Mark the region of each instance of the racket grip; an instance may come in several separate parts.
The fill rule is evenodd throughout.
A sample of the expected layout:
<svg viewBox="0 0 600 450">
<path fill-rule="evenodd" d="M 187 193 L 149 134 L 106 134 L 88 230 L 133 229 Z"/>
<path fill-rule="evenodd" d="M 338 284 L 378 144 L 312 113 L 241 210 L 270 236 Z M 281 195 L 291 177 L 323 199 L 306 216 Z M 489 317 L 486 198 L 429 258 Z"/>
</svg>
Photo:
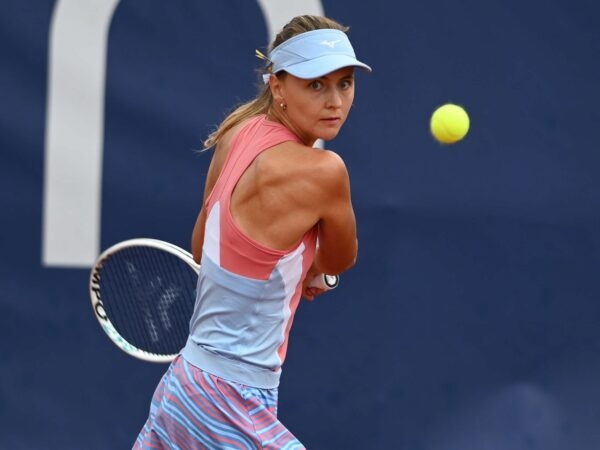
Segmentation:
<svg viewBox="0 0 600 450">
<path fill-rule="evenodd" d="M 309 283 L 309 287 L 315 287 L 326 290 L 330 290 L 336 288 L 339 284 L 339 275 L 334 275 L 320 274 L 313 278 L 313 280 Z"/>
</svg>

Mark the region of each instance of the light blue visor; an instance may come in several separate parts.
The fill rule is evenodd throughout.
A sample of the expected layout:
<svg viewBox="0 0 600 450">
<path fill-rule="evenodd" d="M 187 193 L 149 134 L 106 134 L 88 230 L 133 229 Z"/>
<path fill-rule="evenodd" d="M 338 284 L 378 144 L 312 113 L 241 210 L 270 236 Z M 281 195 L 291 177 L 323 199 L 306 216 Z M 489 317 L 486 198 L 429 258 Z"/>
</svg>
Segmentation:
<svg viewBox="0 0 600 450">
<path fill-rule="evenodd" d="M 334 29 L 320 29 L 302 33 L 287 40 L 272 50 L 268 58 L 272 63 L 272 73 L 276 74 L 281 71 L 285 71 L 299 78 L 306 79 L 318 78 L 341 68 L 348 67 L 359 67 L 371 72 L 371 68 L 357 59 L 352 46 L 346 34 L 342 31 Z M 269 74 L 265 74 L 264 79 L 268 83 Z"/>
</svg>

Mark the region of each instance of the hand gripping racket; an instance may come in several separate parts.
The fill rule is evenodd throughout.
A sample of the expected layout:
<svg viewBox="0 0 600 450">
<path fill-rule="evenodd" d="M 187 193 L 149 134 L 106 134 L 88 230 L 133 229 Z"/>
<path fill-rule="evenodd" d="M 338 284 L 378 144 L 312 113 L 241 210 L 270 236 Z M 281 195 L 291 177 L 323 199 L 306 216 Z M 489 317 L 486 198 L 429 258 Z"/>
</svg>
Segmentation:
<svg viewBox="0 0 600 450">
<path fill-rule="evenodd" d="M 134 357 L 150 362 L 167 363 L 173 360 L 184 346 L 189 334 L 189 324 L 194 308 L 197 277 L 200 266 L 195 263 L 190 253 L 168 242 L 146 238 L 138 238 L 124 241 L 110 247 L 100 255 L 90 273 L 90 293 L 93 310 L 102 328 L 113 342 L 122 350 Z M 310 285 L 330 290 L 338 286 L 339 276 L 319 275 Z"/>
</svg>

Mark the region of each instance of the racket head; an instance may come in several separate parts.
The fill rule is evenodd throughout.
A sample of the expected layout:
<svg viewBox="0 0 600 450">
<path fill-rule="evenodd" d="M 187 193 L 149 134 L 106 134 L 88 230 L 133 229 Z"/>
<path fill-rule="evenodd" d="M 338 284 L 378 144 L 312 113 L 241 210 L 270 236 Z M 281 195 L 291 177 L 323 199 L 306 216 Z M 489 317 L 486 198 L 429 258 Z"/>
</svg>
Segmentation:
<svg viewBox="0 0 600 450">
<path fill-rule="evenodd" d="M 89 283 L 91 303 L 95 315 L 105 333 L 120 349 L 132 356 L 145 361 L 160 363 L 167 363 L 173 360 L 184 345 L 189 331 L 189 321 L 193 312 L 196 284 L 199 268 L 190 253 L 168 242 L 147 238 L 137 238 L 120 242 L 103 251 L 92 268 Z"/>
</svg>

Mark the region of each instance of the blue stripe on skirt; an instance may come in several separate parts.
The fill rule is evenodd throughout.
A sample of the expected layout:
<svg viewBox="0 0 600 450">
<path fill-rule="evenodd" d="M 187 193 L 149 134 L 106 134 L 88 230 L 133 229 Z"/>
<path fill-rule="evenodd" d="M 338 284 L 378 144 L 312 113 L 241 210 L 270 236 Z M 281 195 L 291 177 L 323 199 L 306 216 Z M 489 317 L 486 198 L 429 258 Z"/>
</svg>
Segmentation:
<svg viewBox="0 0 600 450">
<path fill-rule="evenodd" d="M 134 445 L 133 449 L 203 449 L 214 450 L 223 449 L 232 450 L 277 449 L 296 450 L 305 448 L 277 418 L 278 389 L 263 389 L 245 386 L 234 382 L 230 382 L 205 372 L 189 363 L 179 355 L 170 366 L 157 387 L 151 403 L 149 416 Z"/>
</svg>

